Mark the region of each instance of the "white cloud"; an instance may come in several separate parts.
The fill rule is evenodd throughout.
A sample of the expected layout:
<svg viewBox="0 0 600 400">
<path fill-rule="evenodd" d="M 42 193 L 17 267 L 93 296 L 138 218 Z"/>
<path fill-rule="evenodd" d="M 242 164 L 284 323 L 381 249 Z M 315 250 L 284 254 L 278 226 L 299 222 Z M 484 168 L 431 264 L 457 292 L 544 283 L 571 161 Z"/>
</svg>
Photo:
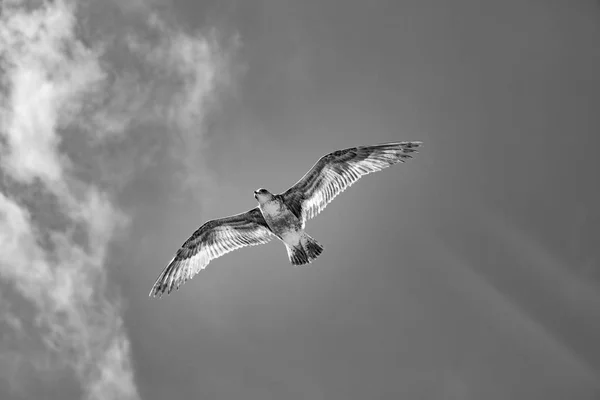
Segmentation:
<svg viewBox="0 0 600 400">
<path fill-rule="evenodd" d="M 2 166 L 18 179 L 31 183 L 32 179 L 39 178 L 49 184 L 57 182 L 62 174 L 62 166 L 57 153 L 58 138 L 54 132 L 59 125 L 67 125 L 77 112 L 77 105 L 94 83 L 102 79 L 102 73 L 96 61 L 98 57 L 78 42 L 72 39 L 74 19 L 73 12 L 61 1 L 56 6 L 40 8 L 28 13 L 9 9 L 3 12 L 3 23 L 0 29 L 0 36 L 3 46 L 2 57 L 6 83 L 10 91 L 9 106 L 11 113 L 3 109 L 3 131 L 8 132 L 5 136 L 7 143 L 2 155 Z M 66 50 L 70 53 L 70 57 L 65 55 Z"/>
<path fill-rule="evenodd" d="M 156 14 L 143 7 L 136 10 L 144 21 L 133 28 L 122 28 L 124 32 L 105 32 L 85 42 L 80 36 L 80 3 L 58 0 L 39 4 L 18 1 L 4 2 L 0 11 L 0 69 L 3 73 L 0 84 L 0 245 L 0 283 L 10 288 L 9 293 L 1 293 L 3 317 L 0 324 L 16 334 L 9 339 L 19 345 L 9 349 L 4 345 L 8 337 L 0 336 L 0 380 L 5 379 L 16 390 L 27 392 L 32 370 L 42 374 L 57 370 L 72 371 L 87 399 L 134 399 L 139 397 L 135 384 L 128 337 L 124 327 L 118 296 L 107 294 L 107 264 L 110 242 L 129 224 L 129 218 L 118 207 L 114 199 L 123 183 L 164 146 L 170 149 L 167 154 L 179 160 L 183 175 L 204 183 L 209 175 L 197 171 L 203 165 L 199 154 L 204 146 L 204 119 L 218 89 L 227 79 L 227 52 L 219 48 L 215 35 L 190 34 L 167 24 Z M 60 214 L 65 223 L 58 228 L 37 217 L 45 210 Z M 44 195 L 25 203 L 19 188 L 38 187 Z M 133 57 L 134 63 L 121 63 L 110 51 Z M 111 39 L 121 34 L 128 38 L 125 42 Z M 20 312 L 23 303 L 31 308 L 30 312 Z M 150 126 L 154 129 L 132 129 L 139 125 Z"/>
</svg>

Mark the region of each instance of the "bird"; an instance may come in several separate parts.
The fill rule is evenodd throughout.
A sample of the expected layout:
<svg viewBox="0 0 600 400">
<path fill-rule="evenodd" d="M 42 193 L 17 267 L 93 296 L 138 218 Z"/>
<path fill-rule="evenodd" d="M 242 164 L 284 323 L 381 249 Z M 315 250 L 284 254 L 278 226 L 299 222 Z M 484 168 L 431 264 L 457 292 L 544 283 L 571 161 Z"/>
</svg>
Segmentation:
<svg viewBox="0 0 600 400">
<path fill-rule="evenodd" d="M 169 294 L 206 267 L 210 261 L 242 247 L 264 244 L 276 237 L 284 243 L 290 263 L 295 266 L 309 264 L 322 254 L 324 247 L 304 231 L 306 221 L 315 217 L 336 197 L 363 176 L 381 170 L 398 163 L 402 163 L 411 158 L 422 144 L 419 140 L 384 143 L 370 146 L 358 146 L 335 151 L 322 156 L 301 179 L 284 192 L 275 195 L 262 187 L 254 191 L 254 197 L 259 205 L 246 212 L 208 221 L 198 228 L 183 244 L 157 278 L 150 292 L 150 297 L 161 297 L 165 292 Z"/>
</svg>

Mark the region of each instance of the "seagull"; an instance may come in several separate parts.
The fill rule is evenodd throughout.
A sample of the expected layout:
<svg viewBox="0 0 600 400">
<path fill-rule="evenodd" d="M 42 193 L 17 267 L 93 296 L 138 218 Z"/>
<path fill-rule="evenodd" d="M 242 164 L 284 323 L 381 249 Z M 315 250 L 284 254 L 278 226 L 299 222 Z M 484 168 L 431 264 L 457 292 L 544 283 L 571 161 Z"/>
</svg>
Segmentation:
<svg viewBox="0 0 600 400">
<path fill-rule="evenodd" d="M 263 188 L 253 191 L 258 206 L 246 212 L 218 219 L 210 220 L 197 229 L 181 247 L 159 276 L 153 286 L 149 296 L 161 297 L 165 292 L 169 294 L 206 267 L 210 261 L 232 251 L 243 247 L 264 244 L 277 237 L 285 244 L 289 261 L 294 265 L 303 265 L 313 262 L 323 251 L 323 246 L 305 232 L 306 221 L 316 216 L 337 196 L 363 176 L 383 169 L 411 158 L 422 143 L 418 141 L 405 141 L 379 144 L 372 146 L 359 146 L 335 151 L 321 157 L 303 177 L 285 192 L 275 195 Z"/>
</svg>

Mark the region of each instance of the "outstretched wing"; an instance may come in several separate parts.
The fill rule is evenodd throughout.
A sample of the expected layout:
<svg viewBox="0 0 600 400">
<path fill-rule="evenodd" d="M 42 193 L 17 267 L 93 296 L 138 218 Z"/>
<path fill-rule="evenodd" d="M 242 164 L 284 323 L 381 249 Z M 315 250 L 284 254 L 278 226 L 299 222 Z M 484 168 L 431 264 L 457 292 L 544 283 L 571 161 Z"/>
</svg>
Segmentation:
<svg viewBox="0 0 600 400">
<path fill-rule="evenodd" d="M 383 169 L 412 157 L 410 153 L 415 153 L 421 142 L 413 141 L 388 143 L 372 146 L 359 146 L 336 151 L 321 157 L 315 164 L 297 183 L 282 194 L 283 200 L 296 216 L 302 217 L 303 222 L 315 216 L 320 212 L 339 194 L 354 183 L 361 177 L 370 173 Z"/>
<path fill-rule="evenodd" d="M 149 295 L 161 297 L 164 292 L 170 293 L 173 289 L 177 288 L 207 266 L 210 261 L 236 249 L 250 245 L 257 245 L 266 243 L 272 238 L 272 234 L 258 207 L 247 212 L 209 221 L 196 230 L 177 252 L 175 256 L 165 268 L 156 281 Z"/>
</svg>

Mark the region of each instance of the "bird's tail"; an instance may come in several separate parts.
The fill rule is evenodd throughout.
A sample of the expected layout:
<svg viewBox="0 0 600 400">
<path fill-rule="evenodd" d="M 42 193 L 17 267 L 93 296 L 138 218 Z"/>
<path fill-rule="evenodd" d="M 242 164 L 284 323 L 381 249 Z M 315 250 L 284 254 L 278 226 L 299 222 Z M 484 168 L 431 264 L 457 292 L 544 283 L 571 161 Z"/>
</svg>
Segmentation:
<svg viewBox="0 0 600 400">
<path fill-rule="evenodd" d="M 287 245 L 287 250 L 290 261 L 293 265 L 303 265 L 311 262 L 315 259 L 321 254 L 323 250 L 323 246 L 319 244 L 316 240 L 304 232 L 299 242 L 296 246 L 291 246 Z"/>
</svg>

